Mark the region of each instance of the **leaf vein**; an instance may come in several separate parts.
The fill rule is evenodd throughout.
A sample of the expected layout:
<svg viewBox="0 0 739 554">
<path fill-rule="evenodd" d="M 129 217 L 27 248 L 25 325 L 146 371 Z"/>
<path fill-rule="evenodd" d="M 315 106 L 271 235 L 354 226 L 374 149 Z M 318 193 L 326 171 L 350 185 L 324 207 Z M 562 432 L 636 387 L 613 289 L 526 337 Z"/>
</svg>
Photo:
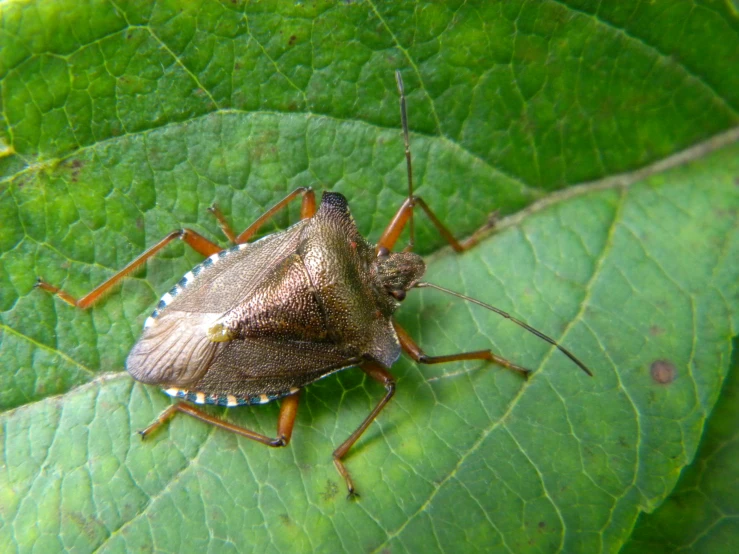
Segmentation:
<svg viewBox="0 0 739 554">
<path fill-rule="evenodd" d="M 98 373 L 89 368 L 57 349 L 44 344 L 21 332 L 11 327 L 4 323 L 0 323 L 0 329 L 6 331 L 12 335 L 27 341 L 37 348 L 44 350 L 60 357 L 67 362 L 83 371 L 93 378 Z"/>
<path fill-rule="evenodd" d="M 197 463 L 203 452 L 207 450 L 205 446 L 214 433 L 215 426 L 210 425 L 206 436 L 200 444 L 194 456 L 190 458 L 186 458 L 186 462 L 181 469 L 174 473 L 167 484 L 158 493 L 149 496 L 147 501 L 139 512 L 132 518 L 122 523 L 110 533 L 110 535 L 99 544 L 91 553 L 95 554 L 100 551 L 111 540 L 125 531 L 125 529 L 144 516 L 158 499 L 165 496 L 171 489 L 175 485 L 179 482 L 185 473 Z"/>
</svg>

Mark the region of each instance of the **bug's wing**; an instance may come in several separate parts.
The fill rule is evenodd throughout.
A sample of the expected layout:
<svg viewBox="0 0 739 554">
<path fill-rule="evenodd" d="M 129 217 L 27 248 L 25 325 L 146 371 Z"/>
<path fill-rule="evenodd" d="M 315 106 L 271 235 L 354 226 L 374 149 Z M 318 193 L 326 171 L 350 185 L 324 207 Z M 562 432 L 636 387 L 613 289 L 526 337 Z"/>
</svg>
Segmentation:
<svg viewBox="0 0 739 554">
<path fill-rule="evenodd" d="M 126 368 L 136 380 L 149 384 L 189 385 L 201 378 L 218 352 L 224 348 L 224 344 L 208 340 L 207 331 L 214 322 L 253 293 L 270 273 L 274 272 L 298 246 L 305 221 L 301 221 L 283 232 L 274 234 L 254 243 L 240 245 L 212 256 L 188 273 L 179 284 L 164 296 L 157 309 L 147 321 L 142 335 L 127 357 Z"/>
<path fill-rule="evenodd" d="M 252 295 L 256 289 L 260 287 L 267 277 L 291 255 L 297 250 L 301 242 L 304 228 L 309 220 L 302 220 L 284 231 L 267 236 L 255 242 L 239 245 L 211 256 L 185 276 L 183 285 L 175 296 L 166 306 L 163 312 L 176 311 L 195 313 L 226 313 Z"/>
<path fill-rule="evenodd" d="M 208 370 L 199 381 L 191 385 L 190 390 L 217 395 L 229 394 L 245 398 L 251 398 L 265 394 L 279 396 L 287 394 L 294 389 L 303 387 L 325 376 L 345 368 L 355 365 L 361 361 L 359 357 L 353 357 L 336 345 L 303 341 L 276 341 L 272 339 L 259 337 L 227 342 L 214 358 Z"/>
<path fill-rule="evenodd" d="M 156 323 L 146 328 L 143 335 L 130 352 L 126 362 L 127 371 L 137 380 L 147 384 L 175 383 L 184 384 L 190 383 L 200 378 L 207 369 L 222 344 L 208 340 L 206 333 L 211 324 L 220 314 L 204 314 L 181 312 L 168 312 L 157 319 Z"/>
</svg>

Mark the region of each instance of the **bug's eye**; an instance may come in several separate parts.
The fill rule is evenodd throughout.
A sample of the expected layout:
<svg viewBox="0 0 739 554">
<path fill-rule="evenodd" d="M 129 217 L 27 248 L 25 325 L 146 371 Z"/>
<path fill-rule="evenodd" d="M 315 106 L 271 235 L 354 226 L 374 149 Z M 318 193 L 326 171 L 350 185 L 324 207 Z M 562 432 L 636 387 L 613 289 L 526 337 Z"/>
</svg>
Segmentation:
<svg viewBox="0 0 739 554">
<path fill-rule="evenodd" d="M 399 290 L 390 290 L 389 292 L 395 299 L 399 301 L 403 301 L 405 299 L 406 295 L 406 291 L 401 289 Z"/>
<path fill-rule="evenodd" d="M 377 255 L 378 258 L 386 258 L 388 257 L 390 252 L 387 248 L 383 246 L 378 248 Z"/>
</svg>

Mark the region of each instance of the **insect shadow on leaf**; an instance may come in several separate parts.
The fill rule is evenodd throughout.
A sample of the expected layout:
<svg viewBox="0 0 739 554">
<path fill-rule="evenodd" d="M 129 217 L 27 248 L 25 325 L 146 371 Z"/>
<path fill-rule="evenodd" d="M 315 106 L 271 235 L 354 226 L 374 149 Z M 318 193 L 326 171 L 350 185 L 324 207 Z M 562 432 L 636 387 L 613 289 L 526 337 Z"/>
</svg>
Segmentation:
<svg viewBox="0 0 739 554">
<path fill-rule="evenodd" d="M 38 278 L 37 286 L 82 309 L 90 308 L 123 279 L 174 240 L 182 240 L 207 259 L 188 272 L 159 302 L 145 322 L 142 334 L 128 356 L 125 369 L 138 381 L 161 386 L 167 394 L 180 400 L 163 411 L 153 423 L 139 433 L 145 438 L 179 412 L 271 447 L 285 446 L 290 442 L 302 388 L 330 374 L 356 366 L 385 387 L 385 395 L 353 433 L 332 453 L 335 466 L 345 481 L 350 497 L 358 495 L 343 458 L 394 395 L 396 382 L 388 370 L 404 350 L 417 363 L 434 364 L 465 360 L 487 360 L 527 377 L 530 371 L 488 350 L 429 356 L 392 317 L 411 288 L 433 288 L 497 313 L 558 348 L 589 375 L 593 374 L 580 360 L 549 337 L 503 311 L 475 299 L 421 280 L 426 264 L 413 250 L 415 234 L 413 217 L 415 208 L 420 208 L 456 253 L 472 248 L 492 225 L 490 221 L 465 241 L 458 241 L 421 198 L 414 195 L 406 101 L 400 71 L 396 74 L 407 168 L 408 195 L 375 246 L 367 241 L 357 229 L 343 195 L 325 191 L 317 209 L 313 189 L 299 187 L 267 211 L 238 236 L 215 205 L 210 210 L 233 247 L 224 249 L 187 227 L 171 233 L 80 300 Z M 213 417 L 190 403 L 232 407 L 270 402 L 282 398 L 275 439 Z M 300 221 L 285 230 L 249 243 L 249 239 L 276 213 L 296 199 L 301 198 Z M 409 230 L 409 245 L 399 253 L 392 251 L 406 225 Z"/>
</svg>

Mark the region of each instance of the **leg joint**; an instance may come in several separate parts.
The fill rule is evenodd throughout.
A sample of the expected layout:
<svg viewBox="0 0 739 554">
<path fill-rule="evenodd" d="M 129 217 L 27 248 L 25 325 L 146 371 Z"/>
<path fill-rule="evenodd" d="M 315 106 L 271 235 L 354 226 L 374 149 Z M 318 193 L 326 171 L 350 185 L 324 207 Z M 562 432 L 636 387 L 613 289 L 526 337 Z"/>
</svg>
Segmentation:
<svg viewBox="0 0 739 554">
<path fill-rule="evenodd" d="M 281 434 L 281 436 L 275 439 L 271 440 L 268 444 L 272 447 L 282 447 L 286 446 L 288 442 L 285 436 Z"/>
</svg>

